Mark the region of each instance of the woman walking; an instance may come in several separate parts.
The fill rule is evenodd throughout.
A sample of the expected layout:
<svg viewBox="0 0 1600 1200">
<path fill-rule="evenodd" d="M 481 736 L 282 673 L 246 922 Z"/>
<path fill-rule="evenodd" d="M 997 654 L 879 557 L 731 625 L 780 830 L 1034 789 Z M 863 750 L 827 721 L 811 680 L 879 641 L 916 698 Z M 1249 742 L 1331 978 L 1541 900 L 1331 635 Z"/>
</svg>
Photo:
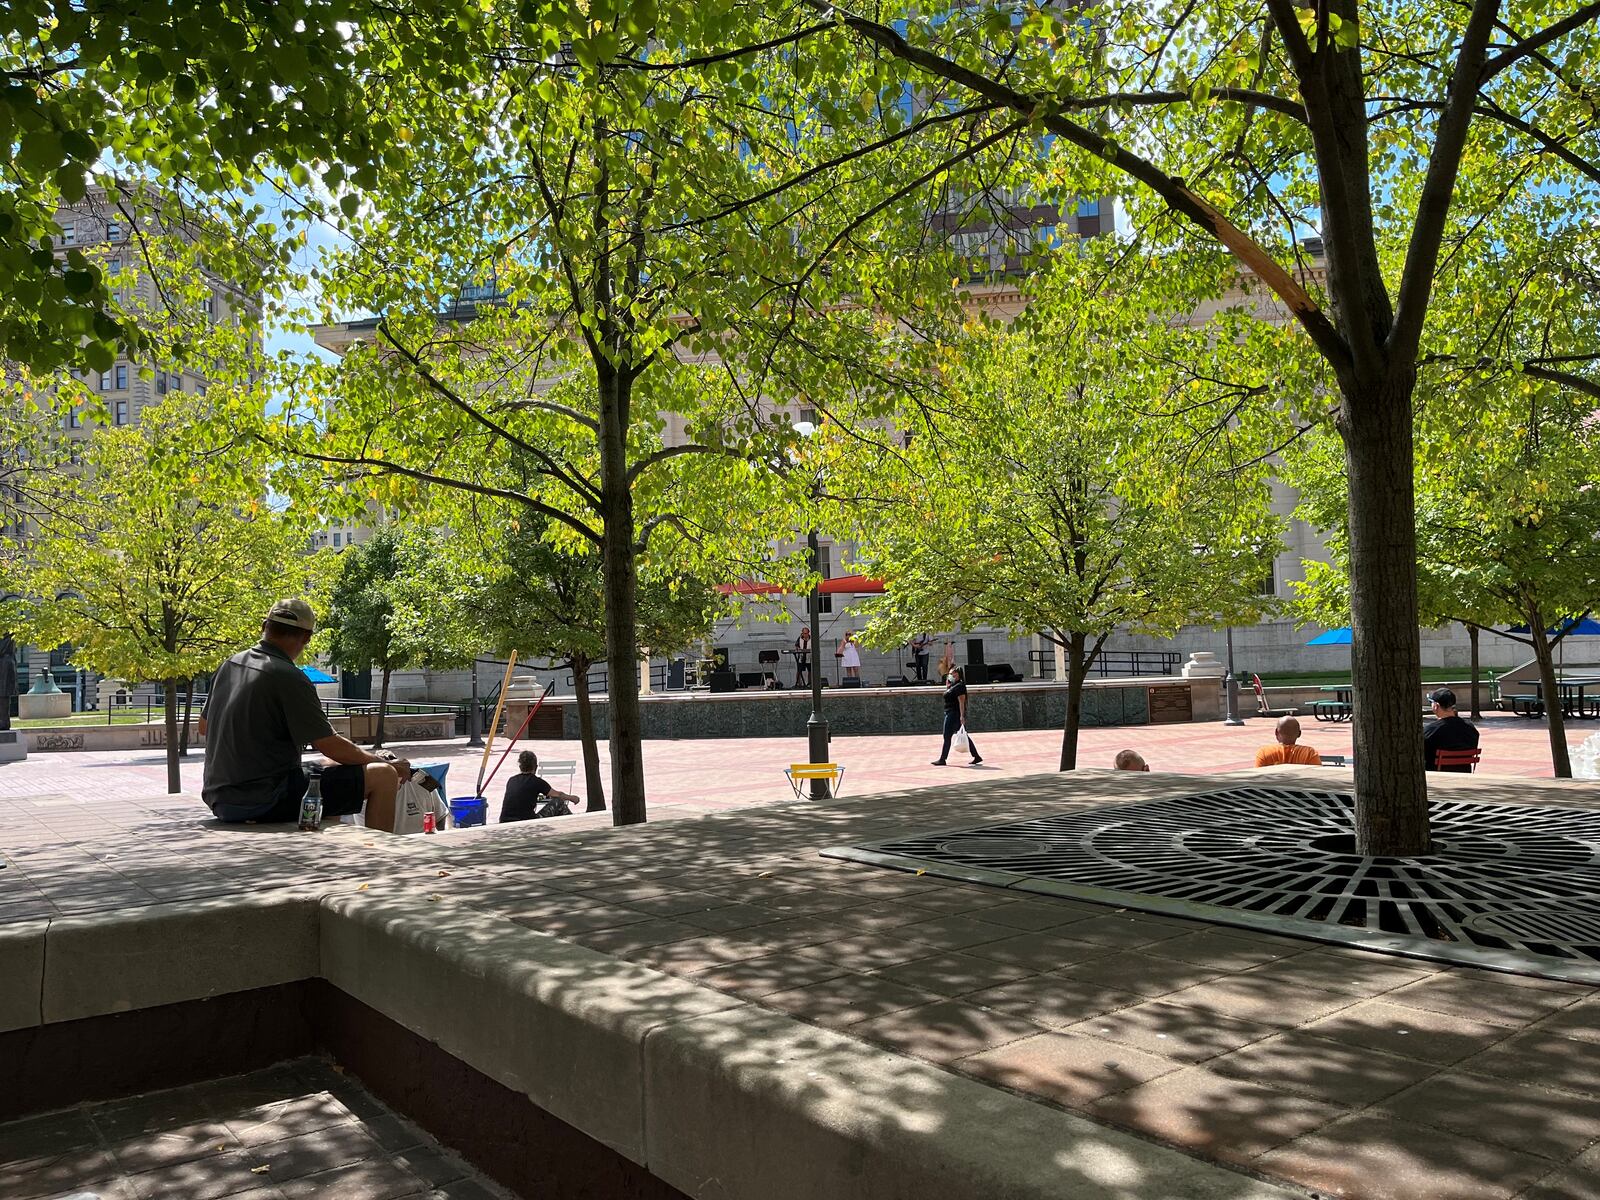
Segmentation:
<svg viewBox="0 0 1600 1200">
<path fill-rule="evenodd" d="M 943 695 L 944 710 L 943 727 L 943 744 L 940 758 L 933 761 L 932 765 L 945 766 L 952 741 L 958 730 L 965 732 L 968 691 L 964 679 L 964 669 L 952 666 L 946 677 L 947 688 Z M 973 766 L 984 761 L 968 736 L 966 742 Z"/>
</svg>

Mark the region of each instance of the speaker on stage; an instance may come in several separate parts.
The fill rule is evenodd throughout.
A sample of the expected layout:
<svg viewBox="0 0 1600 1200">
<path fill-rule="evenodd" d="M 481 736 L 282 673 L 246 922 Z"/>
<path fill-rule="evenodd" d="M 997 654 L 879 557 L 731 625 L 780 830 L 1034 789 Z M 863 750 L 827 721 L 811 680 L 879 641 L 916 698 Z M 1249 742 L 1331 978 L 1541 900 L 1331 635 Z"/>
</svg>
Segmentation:
<svg viewBox="0 0 1600 1200">
<path fill-rule="evenodd" d="M 975 661 L 971 661 L 964 667 L 964 682 L 971 684 L 982 684 L 990 682 L 988 667 L 981 659 Z"/>
<path fill-rule="evenodd" d="M 709 690 L 714 693 L 736 691 L 738 687 L 738 678 L 736 674 L 730 671 L 713 671 L 709 678 Z"/>
<path fill-rule="evenodd" d="M 685 686 L 686 660 L 680 657 L 670 660 L 668 664 L 666 686 L 667 690 L 683 690 Z"/>
<path fill-rule="evenodd" d="M 968 638 L 967 643 L 967 660 L 969 664 L 981 664 L 985 662 L 984 644 L 982 638 Z"/>
</svg>

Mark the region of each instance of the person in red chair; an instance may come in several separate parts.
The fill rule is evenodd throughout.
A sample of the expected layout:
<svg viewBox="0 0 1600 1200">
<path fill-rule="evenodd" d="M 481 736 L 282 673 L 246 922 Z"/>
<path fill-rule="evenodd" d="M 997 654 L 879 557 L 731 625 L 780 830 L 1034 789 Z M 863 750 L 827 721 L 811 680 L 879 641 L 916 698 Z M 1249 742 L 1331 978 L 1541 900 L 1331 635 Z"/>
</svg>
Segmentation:
<svg viewBox="0 0 1600 1200">
<path fill-rule="evenodd" d="M 1259 768 L 1276 765 L 1302 765 L 1321 766 L 1321 756 L 1314 748 L 1298 744 L 1301 730 L 1298 720 L 1292 716 L 1283 716 L 1277 723 L 1275 731 L 1275 744 L 1260 749 L 1255 756 L 1255 766 Z"/>
<path fill-rule="evenodd" d="M 1424 728 L 1425 767 L 1429 770 L 1471 773 L 1471 764 L 1438 765 L 1437 756 L 1439 750 L 1468 750 L 1479 748 L 1480 736 L 1478 728 L 1458 714 L 1456 696 L 1450 688 L 1439 688 L 1429 695 L 1434 719 Z"/>
</svg>

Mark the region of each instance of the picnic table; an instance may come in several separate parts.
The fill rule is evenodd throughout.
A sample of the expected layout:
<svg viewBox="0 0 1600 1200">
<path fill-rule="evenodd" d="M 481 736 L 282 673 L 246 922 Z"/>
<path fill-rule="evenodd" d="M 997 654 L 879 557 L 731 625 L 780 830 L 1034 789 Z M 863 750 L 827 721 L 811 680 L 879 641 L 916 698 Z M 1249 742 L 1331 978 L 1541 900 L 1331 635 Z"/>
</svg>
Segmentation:
<svg viewBox="0 0 1600 1200">
<path fill-rule="evenodd" d="M 1325 722 L 1349 722 L 1353 712 L 1353 684 L 1322 686 L 1319 690 L 1325 693 L 1334 693 L 1334 699 L 1321 699 L 1312 701 L 1310 707 L 1315 720 Z"/>
<path fill-rule="evenodd" d="M 1591 704 L 1586 694 L 1587 689 L 1600 689 L 1600 677 L 1589 675 L 1557 675 L 1556 680 L 1563 714 L 1568 717 L 1584 719 L 1600 716 L 1600 695 L 1596 695 Z M 1543 702 L 1542 681 L 1537 679 L 1529 681 L 1536 696 Z"/>
</svg>

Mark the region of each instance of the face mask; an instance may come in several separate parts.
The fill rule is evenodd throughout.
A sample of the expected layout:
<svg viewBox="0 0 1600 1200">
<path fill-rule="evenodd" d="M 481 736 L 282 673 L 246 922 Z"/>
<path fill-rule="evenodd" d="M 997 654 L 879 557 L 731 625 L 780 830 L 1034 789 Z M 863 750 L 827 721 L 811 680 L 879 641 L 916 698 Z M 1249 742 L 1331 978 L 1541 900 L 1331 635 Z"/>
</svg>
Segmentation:
<svg viewBox="0 0 1600 1200">
<path fill-rule="evenodd" d="M 957 681 L 957 676 L 952 673 L 946 677 L 946 682 L 953 684 Z"/>
</svg>

